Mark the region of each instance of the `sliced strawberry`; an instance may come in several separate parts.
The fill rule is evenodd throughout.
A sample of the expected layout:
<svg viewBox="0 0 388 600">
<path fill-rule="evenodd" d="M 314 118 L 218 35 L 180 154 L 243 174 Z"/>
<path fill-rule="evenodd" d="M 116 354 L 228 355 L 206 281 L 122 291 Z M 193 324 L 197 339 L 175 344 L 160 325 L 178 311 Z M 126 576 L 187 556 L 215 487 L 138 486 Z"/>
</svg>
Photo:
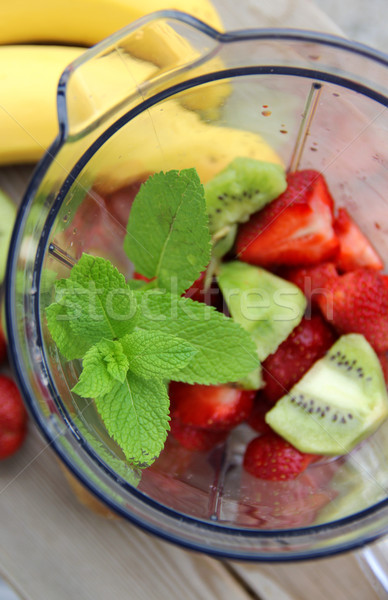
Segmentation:
<svg viewBox="0 0 388 600">
<path fill-rule="evenodd" d="M 104 194 L 104 197 L 107 209 L 115 220 L 124 228 L 126 228 L 128 221 L 131 207 L 141 185 L 147 178 L 145 175 L 142 179 L 113 192 L 109 194 Z"/>
<path fill-rule="evenodd" d="M 6 376 L 2 375 L 0 377 L 0 459 L 6 458 L 16 452 L 22 444 L 26 435 L 27 421 L 27 414 L 18 388 L 13 380 Z"/>
<path fill-rule="evenodd" d="M 170 423 L 171 431 L 171 435 L 186 449 L 194 451 L 207 451 L 226 440 L 229 431 L 214 431 L 202 428 L 182 424 L 179 419 L 173 418 Z"/>
<path fill-rule="evenodd" d="M 318 299 L 319 306 L 327 321 L 333 325 L 339 334 L 353 333 L 363 334 L 378 354 L 388 350 L 388 289 L 384 276 L 369 269 L 358 269 L 331 280 L 327 286 L 331 294 Z"/>
<path fill-rule="evenodd" d="M 182 424 L 217 431 L 231 429 L 246 419 L 252 410 L 255 391 L 248 391 L 225 385 L 216 386 L 196 385 L 175 382 L 171 382 L 169 389 L 171 404 L 171 414 L 173 419 L 179 419 Z"/>
<path fill-rule="evenodd" d="M 298 286 L 303 292 L 309 302 L 315 305 L 319 297 L 319 296 L 327 294 L 327 284 L 330 280 L 330 279 L 338 277 L 338 275 L 335 264 L 331 262 L 325 262 L 317 266 L 302 268 L 290 268 L 282 270 L 281 276 Z"/>
<path fill-rule="evenodd" d="M 334 230 L 338 238 L 340 246 L 339 252 L 336 259 L 336 263 L 340 271 L 346 272 L 355 270 L 363 267 L 378 271 L 383 269 L 384 265 L 381 259 L 366 237 L 349 215 L 345 208 L 340 208 L 334 223 Z"/>
<path fill-rule="evenodd" d="M 135 271 L 134 271 L 133 275 L 133 279 L 141 281 L 147 282 L 147 283 L 151 281 L 151 279 Z"/>
<path fill-rule="evenodd" d="M 307 468 L 307 466 L 318 458 L 316 455 L 302 453 L 274 432 L 269 432 L 253 439 L 248 445 L 245 452 L 243 463 L 244 469 L 253 476 L 261 479 L 275 481 L 282 481 L 294 479 Z"/>
<path fill-rule="evenodd" d="M 0 363 L 2 363 L 6 361 L 7 357 L 7 341 L 4 330 L 3 326 L 0 319 Z"/>
<path fill-rule="evenodd" d="M 314 362 L 322 357 L 335 341 L 335 336 L 332 330 L 320 314 L 314 314 L 309 318 L 303 318 L 301 322 L 278 348 L 275 353 L 271 355 L 262 363 L 263 369 L 263 378 L 266 385 L 260 392 L 267 401 L 273 404 L 288 391 L 304 375 Z"/>
<path fill-rule="evenodd" d="M 236 243 L 236 251 L 239 259 L 253 264 L 269 267 L 281 265 L 296 266 L 317 264 L 334 256 L 338 249 L 338 241 L 333 228 L 333 201 L 323 176 L 314 170 L 306 170 L 293 173 L 288 176 L 288 187 L 283 194 L 260 211 L 254 214 L 247 223 L 240 226 Z"/>
<path fill-rule="evenodd" d="M 188 288 L 184 294 L 184 296 L 200 302 L 204 302 L 204 286 L 206 273 L 205 269 L 199 276 L 193 284 Z"/>
<path fill-rule="evenodd" d="M 247 419 L 248 425 L 258 433 L 264 433 L 272 431 L 271 427 L 266 423 L 265 418 L 266 413 L 272 408 L 272 404 L 267 401 L 264 397 L 260 391 L 256 397 L 254 403 L 253 408 L 250 414 Z"/>
</svg>

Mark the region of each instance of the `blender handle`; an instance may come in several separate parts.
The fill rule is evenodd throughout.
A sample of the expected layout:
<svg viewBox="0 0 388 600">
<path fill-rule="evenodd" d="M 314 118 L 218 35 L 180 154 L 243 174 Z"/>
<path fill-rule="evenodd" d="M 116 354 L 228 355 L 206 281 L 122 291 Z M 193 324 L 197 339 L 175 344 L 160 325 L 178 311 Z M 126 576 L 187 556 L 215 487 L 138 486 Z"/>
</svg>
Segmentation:
<svg viewBox="0 0 388 600">
<path fill-rule="evenodd" d="M 83 135 L 101 127 L 106 127 L 151 95 L 185 79 L 191 78 L 199 73 L 214 71 L 214 63 L 206 67 L 207 59 L 212 59 L 217 52 L 222 34 L 204 23 L 187 14 L 173 10 L 156 12 L 143 18 L 124 28 L 87 50 L 67 67 L 60 79 L 57 91 L 57 105 L 60 128 L 65 141 L 69 137 L 78 140 Z M 195 103 L 191 108 L 196 109 Z M 197 65 L 199 71 L 194 70 Z"/>
<path fill-rule="evenodd" d="M 386 600 L 388 597 L 388 536 L 380 541 L 368 546 L 356 553 L 356 557 L 361 569 L 369 581 L 378 596 L 382 600 Z"/>
</svg>

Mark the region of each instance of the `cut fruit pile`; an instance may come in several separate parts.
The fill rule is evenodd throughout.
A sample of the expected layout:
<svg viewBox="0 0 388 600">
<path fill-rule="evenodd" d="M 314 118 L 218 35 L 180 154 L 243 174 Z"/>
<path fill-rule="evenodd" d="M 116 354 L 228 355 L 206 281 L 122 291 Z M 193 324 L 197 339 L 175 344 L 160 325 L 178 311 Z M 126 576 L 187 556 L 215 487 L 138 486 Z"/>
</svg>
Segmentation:
<svg viewBox="0 0 388 600">
<path fill-rule="evenodd" d="M 388 277 L 382 273 L 384 264 L 374 248 L 344 207 L 336 208 L 324 177 L 312 169 L 288 174 L 286 189 L 263 199 L 256 194 L 259 189 L 282 189 L 281 181 L 263 186 L 250 175 L 249 192 L 244 188 L 243 158 L 209 184 L 212 232 L 235 227 L 237 234 L 234 242 L 207 278 L 206 271 L 185 294 L 197 300 L 206 302 L 227 313 L 253 336 L 262 368 L 242 381 L 220 386 L 190 385 L 171 381 L 169 390 L 171 402 L 171 435 L 187 450 L 206 451 L 225 441 L 232 430 L 243 423 L 259 434 L 247 446 L 243 462 L 244 471 L 259 479 L 277 481 L 294 479 L 323 455 L 343 455 L 376 430 L 388 415 L 388 400 L 384 375 L 387 371 L 385 354 L 388 349 Z M 233 178 L 233 170 L 238 172 L 236 185 Z"/>
</svg>

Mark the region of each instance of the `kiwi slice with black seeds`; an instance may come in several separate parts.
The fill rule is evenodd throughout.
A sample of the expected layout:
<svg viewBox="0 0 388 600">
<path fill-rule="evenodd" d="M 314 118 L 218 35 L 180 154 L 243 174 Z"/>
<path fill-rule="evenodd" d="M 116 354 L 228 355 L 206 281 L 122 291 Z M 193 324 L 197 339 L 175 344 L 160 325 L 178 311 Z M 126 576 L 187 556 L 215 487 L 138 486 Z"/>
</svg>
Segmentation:
<svg viewBox="0 0 388 600">
<path fill-rule="evenodd" d="M 207 208 L 209 216 L 209 227 L 211 233 L 215 233 L 235 224 L 247 221 L 251 214 L 259 210 L 282 193 L 287 187 L 284 168 L 278 164 L 267 162 L 245 157 L 236 157 L 227 167 L 204 185 Z"/>
<path fill-rule="evenodd" d="M 324 455 L 342 455 L 348 453 L 361 441 L 373 433 L 388 416 L 388 399 L 385 381 L 378 357 L 363 335 L 349 334 L 340 337 L 323 358 L 316 362 L 295 386 L 277 402 L 275 406 L 266 414 L 266 421 L 275 431 L 302 452 Z"/>
</svg>

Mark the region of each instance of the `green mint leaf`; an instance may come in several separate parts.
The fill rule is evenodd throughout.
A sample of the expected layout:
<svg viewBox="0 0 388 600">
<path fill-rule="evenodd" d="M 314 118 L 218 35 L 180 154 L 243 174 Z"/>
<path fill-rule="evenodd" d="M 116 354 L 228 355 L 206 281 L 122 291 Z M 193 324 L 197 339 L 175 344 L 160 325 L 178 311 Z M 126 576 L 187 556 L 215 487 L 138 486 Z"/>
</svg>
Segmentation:
<svg viewBox="0 0 388 600">
<path fill-rule="evenodd" d="M 74 417 L 74 424 L 78 431 L 78 435 L 83 438 L 86 442 L 93 450 L 108 466 L 114 472 L 125 481 L 134 487 L 137 487 L 141 479 L 141 470 L 135 467 L 121 457 L 109 450 L 105 443 L 99 439 L 98 435 L 95 431 L 90 431 L 80 419 L 79 417 Z M 64 438 L 63 443 L 66 447 L 75 464 L 79 464 L 87 474 L 91 481 L 95 482 L 99 488 L 106 491 L 111 496 L 112 490 L 105 484 L 101 480 L 85 463 L 75 451 L 72 445 Z M 116 498 L 120 501 L 118 494 Z"/>
<path fill-rule="evenodd" d="M 250 373 L 260 365 L 255 344 L 248 332 L 230 318 L 218 312 L 214 308 L 187 298 L 183 298 L 165 293 L 160 290 L 155 290 L 148 292 L 134 292 L 141 310 L 137 326 L 148 331 L 157 331 L 179 337 L 188 342 L 198 351 L 186 366 L 171 375 L 171 379 L 188 383 L 198 383 L 207 385 L 236 382 Z"/>
<path fill-rule="evenodd" d="M 101 416 L 109 434 L 119 445 L 123 451 L 128 461 L 141 468 L 148 466 L 157 458 L 163 448 L 169 428 L 169 399 L 165 383 L 157 379 L 144 379 L 129 371 L 124 383 L 116 382 L 109 393 L 95 399 L 97 409 Z"/>
<path fill-rule="evenodd" d="M 125 251 L 134 264 L 136 271 L 151 279 L 156 277 L 158 287 L 179 295 L 189 287 L 206 267 L 210 259 L 211 243 L 204 190 L 195 169 L 187 169 L 180 172 L 176 171 L 161 172 L 150 177 L 141 187 L 132 206 L 124 246 Z"/>
<path fill-rule="evenodd" d="M 120 338 L 133 330 L 136 324 L 136 303 L 132 291 L 126 283 L 123 275 L 106 259 L 83 254 L 77 264 L 72 268 L 69 278 L 60 280 L 55 284 L 56 294 L 56 301 L 46 309 L 47 321 L 50 332 L 60 351 L 68 360 L 82 358 L 87 350 L 103 338 L 109 339 Z"/>
<path fill-rule="evenodd" d="M 120 342 L 104 339 L 90 348 L 86 353 L 83 360 L 83 368 L 79 380 L 72 390 L 80 396 L 86 398 L 93 398 L 108 393 L 117 381 L 124 383 L 129 364 Z"/>
<path fill-rule="evenodd" d="M 186 366 L 198 351 L 188 342 L 176 336 L 157 331 L 151 331 L 138 330 L 126 336 L 120 340 L 129 363 L 129 369 L 139 376 L 146 378 L 170 378 L 171 375 Z"/>
</svg>

